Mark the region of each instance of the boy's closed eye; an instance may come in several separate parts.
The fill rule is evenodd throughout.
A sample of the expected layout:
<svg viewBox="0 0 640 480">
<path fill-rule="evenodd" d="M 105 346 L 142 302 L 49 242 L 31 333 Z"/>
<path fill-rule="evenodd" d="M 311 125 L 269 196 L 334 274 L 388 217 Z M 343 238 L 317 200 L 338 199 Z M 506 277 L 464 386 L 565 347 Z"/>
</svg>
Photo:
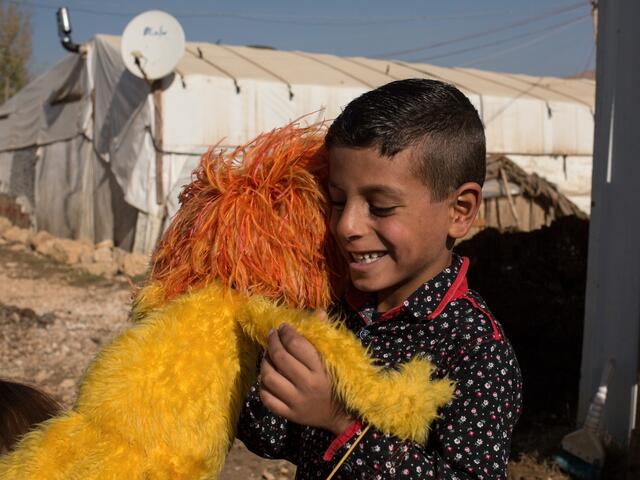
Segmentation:
<svg viewBox="0 0 640 480">
<path fill-rule="evenodd" d="M 396 206 L 378 206 L 373 204 L 369 204 L 369 211 L 371 215 L 378 217 L 383 217 L 388 216 L 393 214 L 398 207 Z"/>
<path fill-rule="evenodd" d="M 368 209 L 370 214 L 374 216 L 381 217 L 388 216 L 394 213 L 398 206 L 395 205 L 391 206 L 387 206 L 368 203 Z M 342 200 L 331 200 L 331 205 L 334 210 L 339 211 L 344 210 L 346 202 Z"/>
</svg>

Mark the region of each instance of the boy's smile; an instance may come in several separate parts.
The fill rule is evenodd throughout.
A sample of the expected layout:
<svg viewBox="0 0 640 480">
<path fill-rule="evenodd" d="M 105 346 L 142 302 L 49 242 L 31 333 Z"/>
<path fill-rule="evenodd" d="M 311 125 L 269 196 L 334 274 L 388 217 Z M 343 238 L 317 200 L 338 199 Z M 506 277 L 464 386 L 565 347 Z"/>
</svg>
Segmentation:
<svg viewBox="0 0 640 480">
<path fill-rule="evenodd" d="M 451 262 L 451 255 L 447 245 L 450 221 L 450 204 L 448 200 L 432 202 L 428 188 L 410 169 L 413 151 L 410 147 L 398 153 L 392 158 L 381 156 L 376 148 L 357 148 L 335 147 L 330 150 L 330 169 L 329 188 L 332 205 L 331 230 L 348 262 L 352 284 L 359 290 L 378 293 L 378 310 L 385 311 L 400 304 L 423 283 L 436 275 Z"/>
</svg>

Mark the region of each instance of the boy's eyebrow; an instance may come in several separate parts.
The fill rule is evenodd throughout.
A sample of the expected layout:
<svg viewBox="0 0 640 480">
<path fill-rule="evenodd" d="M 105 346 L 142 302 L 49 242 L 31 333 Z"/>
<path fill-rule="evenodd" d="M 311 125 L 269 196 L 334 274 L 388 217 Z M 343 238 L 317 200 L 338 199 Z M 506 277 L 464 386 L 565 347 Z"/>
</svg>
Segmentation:
<svg viewBox="0 0 640 480">
<path fill-rule="evenodd" d="M 365 195 L 380 194 L 385 195 L 399 199 L 403 198 L 402 191 L 394 188 L 387 185 L 377 184 L 367 185 L 361 189 L 361 193 Z M 343 189 L 329 180 L 328 187 L 339 190 Z"/>
<path fill-rule="evenodd" d="M 381 194 L 397 198 L 399 199 L 402 198 L 402 193 L 400 190 L 390 187 L 386 185 L 377 185 L 369 185 L 363 188 L 362 191 L 363 194 Z"/>
</svg>

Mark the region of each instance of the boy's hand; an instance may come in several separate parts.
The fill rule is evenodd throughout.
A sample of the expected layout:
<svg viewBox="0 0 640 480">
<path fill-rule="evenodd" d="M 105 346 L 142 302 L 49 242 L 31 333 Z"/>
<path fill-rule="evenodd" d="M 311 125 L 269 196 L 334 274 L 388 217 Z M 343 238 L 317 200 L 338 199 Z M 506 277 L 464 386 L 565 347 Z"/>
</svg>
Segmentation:
<svg viewBox="0 0 640 480">
<path fill-rule="evenodd" d="M 323 428 L 332 432 L 337 436 L 347 428 L 353 420 L 346 412 L 343 405 L 334 398 L 330 379 L 319 354 L 314 346 L 289 325 L 284 324 L 269 334 L 267 350 L 261 365 L 261 383 L 260 396 L 264 405 L 272 412 L 299 424 Z"/>
</svg>

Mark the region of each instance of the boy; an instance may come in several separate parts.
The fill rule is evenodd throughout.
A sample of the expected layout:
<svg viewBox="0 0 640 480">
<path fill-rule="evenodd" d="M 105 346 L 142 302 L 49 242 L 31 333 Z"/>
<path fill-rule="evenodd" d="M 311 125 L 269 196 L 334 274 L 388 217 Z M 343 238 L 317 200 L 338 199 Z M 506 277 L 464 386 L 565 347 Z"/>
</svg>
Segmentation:
<svg viewBox="0 0 640 480">
<path fill-rule="evenodd" d="M 381 434 L 372 427 L 368 430 L 333 398 L 329 377 L 312 345 L 286 324 L 270 334 L 269 345 L 261 367 L 261 384 L 250 391 L 240 422 L 238 436 L 254 453 L 271 458 L 285 458 L 297 465 L 296 479 L 326 478 L 354 444 L 358 443 L 332 478 L 384 479 L 388 478 L 505 479 L 512 431 L 521 410 L 521 376 L 515 356 L 501 329 L 478 294 L 468 290 L 465 276 L 469 261 L 452 253 L 453 242 L 468 233 L 481 202 L 481 187 L 485 174 L 485 143 L 483 127 L 474 107 L 456 87 L 436 81 L 412 79 L 393 82 L 354 99 L 334 122 L 325 136 L 330 158 L 329 192 L 332 204 L 331 229 L 349 266 L 351 285 L 340 306 L 347 323 L 380 365 L 391 368 L 416 356 L 426 356 L 436 365 L 435 377 L 447 377 L 456 382 L 455 397 L 441 412 L 441 418 L 432 425 L 427 445 L 419 445 Z"/>
</svg>

